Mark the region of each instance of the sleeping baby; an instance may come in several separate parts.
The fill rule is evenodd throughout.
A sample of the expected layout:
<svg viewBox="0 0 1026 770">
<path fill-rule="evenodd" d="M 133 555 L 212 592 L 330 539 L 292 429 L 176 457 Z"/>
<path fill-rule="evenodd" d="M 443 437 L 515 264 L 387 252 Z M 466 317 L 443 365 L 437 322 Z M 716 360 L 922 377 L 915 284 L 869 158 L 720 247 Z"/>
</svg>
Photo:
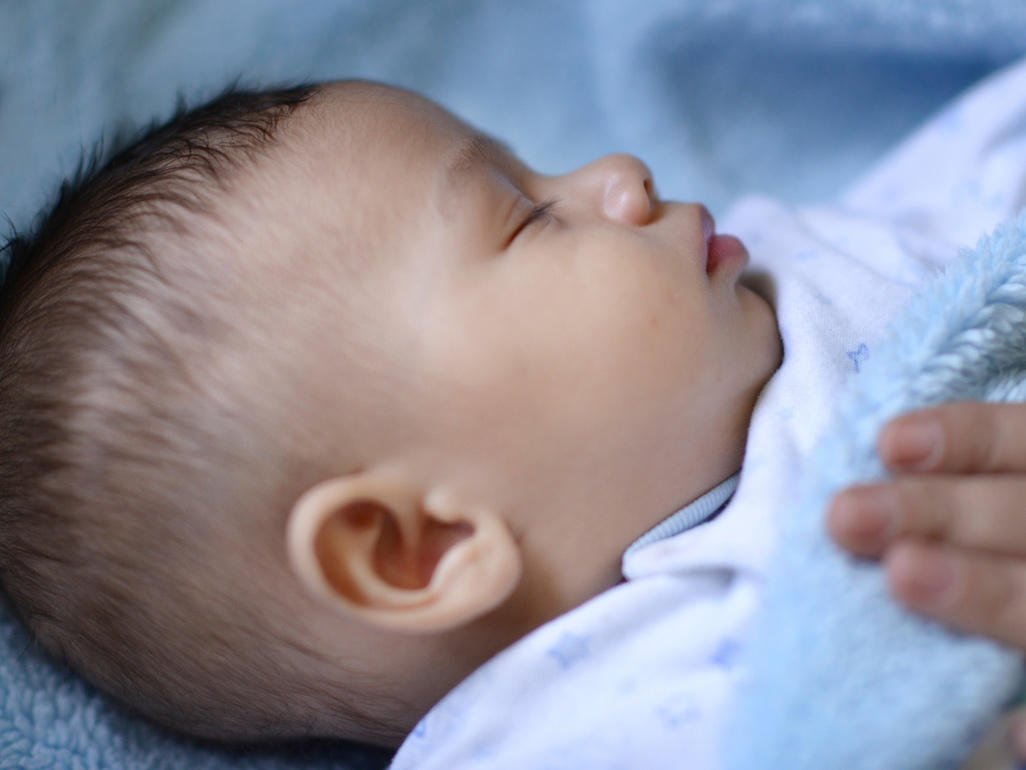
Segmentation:
<svg viewBox="0 0 1026 770">
<path fill-rule="evenodd" d="M 609 155 L 564 175 L 539 175 L 501 145 L 422 97 L 389 86 L 351 81 L 269 92 L 234 92 L 173 120 L 67 186 L 32 238 L 15 240 L 0 309 L 0 475 L 0 576 L 13 607 L 44 649 L 123 702 L 174 729 L 223 741 L 325 736 L 399 747 L 395 768 L 510 767 L 715 766 L 726 700 L 741 673 L 734 664 L 773 542 L 774 515 L 846 378 L 858 373 L 893 315 L 964 239 L 997 220 L 990 210 L 946 230 L 943 221 L 894 223 L 862 211 L 795 210 L 758 198 L 736 208 L 725 236 L 702 205 L 662 200 L 647 166 L 631 155 Z"/>
</svg>

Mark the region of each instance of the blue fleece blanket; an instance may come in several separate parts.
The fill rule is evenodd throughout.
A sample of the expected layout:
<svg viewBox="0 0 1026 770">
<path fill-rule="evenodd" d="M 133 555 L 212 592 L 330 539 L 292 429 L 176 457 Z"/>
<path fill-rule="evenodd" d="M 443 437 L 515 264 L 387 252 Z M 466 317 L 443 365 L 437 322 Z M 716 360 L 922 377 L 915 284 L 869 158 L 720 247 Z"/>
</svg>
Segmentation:
<svg viewBox="0 0 1026 770">
<path fill-rule="evenodd" d="M 415 2 L 399 0 L 81 0 L 0 0 L 0 212 L 23 229 L 62 176 L 74 168 L 83 150 L 114 128 L 168 115 L 179 92 L 195 103 L 240 76 L 249 84 L 345 77 L 384 79 L 428 94 L 487 131 L 496 133 L 542 171 L 561 172 L 609 151 L 634 151 L 653 167 L 661 195 L 706 202 L 716 214 L 741 192 L 759 191 L 793 200 L 816 200 L 832 195 L 933 109 L 988 72 L 1026 52 L 1026 5 L 1019 0 L 659 0 L 631 4 L 616 0 L 503 0 Z M 81 681 L 37 655 L 24 633 L 0 604 L 0 768 L 263 768 L 356 768 L 383 764 L 382 756 L 345 747 L 227 751 L 178 739 L 126 714 Z"/>
<path fill-rule="evenodd" d="M 1022 682 L 1023 662 L 1020 654 L 983 639 L 956 634 L 901 609 L 889 596 L 880 564 L 855 559 L 833 546 L 824 529 L 824 511 L 832 494 L 850 483 L 881 478 L 885 472 L 874 450 L 876 435 L 886 420 L 905 410 L 955 400 L 1026 401 L 1026 211 L 999 228 L 932 281 L 895 322 L 890 336 L 877 346 L 807 463 L 796 506 L 784 522 L 762 605 L 755 620 L 746 662 L 753 674 L 738 694 L 728 741 L 733 770 L 846 768 L 867 770 L 958 767 Z"/>
</svg>

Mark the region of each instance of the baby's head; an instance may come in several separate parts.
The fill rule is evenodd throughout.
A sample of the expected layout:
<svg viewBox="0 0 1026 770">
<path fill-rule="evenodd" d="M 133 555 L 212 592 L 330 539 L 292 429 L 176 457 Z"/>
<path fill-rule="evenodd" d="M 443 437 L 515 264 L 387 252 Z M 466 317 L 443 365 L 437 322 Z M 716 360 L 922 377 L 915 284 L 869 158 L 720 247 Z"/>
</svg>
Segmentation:
<svg viewBox="0 0 1026 770">
<path fill-rule="evenodd" d="M 780 361 L 780 342 L 769 304 L 737 281 L 746 259 L 738 244 L 722 240 L 707 261 L 712 223 L 702 206 L 660 201 L 647 168 L 633 156 L 610 155 L 562 176 L 538 175 L 498 144 L 417 95 L 378 84 L 348 82 L 275 93 L 231 95 L 172 122 L 65 193 L 32 240 L 13 243 L 14 269 L 0 303 L 0 571 L 13 606 L 46 649 L 119 698 L 172 727 L 215 738 L 250 739 L 316 735 L 395 744 L 437 699 L 490 656 L 534 628 L 618 583 L 621 553 L 639 534 L 738 469 L 755 397 Z"/>
</svg>

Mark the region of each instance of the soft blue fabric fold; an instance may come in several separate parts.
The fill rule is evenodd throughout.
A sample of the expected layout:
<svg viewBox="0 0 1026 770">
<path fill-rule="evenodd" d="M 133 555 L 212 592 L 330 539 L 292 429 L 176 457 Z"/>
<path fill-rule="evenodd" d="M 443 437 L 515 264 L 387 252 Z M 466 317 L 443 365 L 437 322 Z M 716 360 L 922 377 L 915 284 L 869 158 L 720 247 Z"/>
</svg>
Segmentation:
<svg viewBox="0 0 1026 770">
<path fill-rule="evenodd" d="M 642 3 L 617 0 L 435 0 L 309 0 L 287 3 L 275 0 L 0 0 L 0 210 L 24 227 L 61 174 L 72 171 L 83 150 L 117 125 L 142 124 L 169 113 L 179 92 L 193 102 L 212 95 L 236 77 L 248 84 L 353 77 L 380 79 L 426 93 L 482 129 L 497 134 L 540 171 L 563 172 L 611 151 L 635 152 L 652 167 L 663 196 L 705 202 L 715 215 L 740 194 L 756 191 L 793 200 L 821 199 L 837 192 L 926 115 L 986 73 L 1026 52 L 1026 4 L 1018 0 L 651 0 Z"/>
<path fill-rule="evenodd" d="M 1020 654 L 985 639 L 955 633 L 900 608 L 889 596 L 880 564 L 851 557 L 832 544 L 825 530 L 824 511 L 831 496 L 846 484 L 884 478 L 885 472 L 875 452 L 875 438 L 886 420 L 906 410 L 957 400 L 1026 401 L 1026 216 L 1025 212 L 999 227 L 930 282 L 894 323 L 892 334 L 878 345 L 847 393 L 841 394 L 835 418 L 806 463 L 807 469 L 790 512 L 783 511 L 782 532 L 744 659 L 752 674 L 737 695 L 729 723 L 727 750 L 731 770 L 858 768 L 895 770 L 957 767 L 1021 685 L 1024 665 Z"/>
</svg>

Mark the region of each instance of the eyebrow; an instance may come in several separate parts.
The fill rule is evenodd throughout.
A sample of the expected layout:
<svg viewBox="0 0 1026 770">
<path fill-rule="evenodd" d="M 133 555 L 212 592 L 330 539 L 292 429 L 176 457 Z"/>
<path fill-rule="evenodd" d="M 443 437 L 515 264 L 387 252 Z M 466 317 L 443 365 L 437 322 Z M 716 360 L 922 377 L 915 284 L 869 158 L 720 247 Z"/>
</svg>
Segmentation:
<svg viewBox="0 0 1026 770">
<path fill-rule="evenodd" d="M 459 145 L 445 162 L 443 177 L 442 194 L 448 194 L 463 184 L 477 167 L 499 159 L 506 159 L 514 156 L 510 146 L 486 134 L 475 132 Z"/>
</svg>

